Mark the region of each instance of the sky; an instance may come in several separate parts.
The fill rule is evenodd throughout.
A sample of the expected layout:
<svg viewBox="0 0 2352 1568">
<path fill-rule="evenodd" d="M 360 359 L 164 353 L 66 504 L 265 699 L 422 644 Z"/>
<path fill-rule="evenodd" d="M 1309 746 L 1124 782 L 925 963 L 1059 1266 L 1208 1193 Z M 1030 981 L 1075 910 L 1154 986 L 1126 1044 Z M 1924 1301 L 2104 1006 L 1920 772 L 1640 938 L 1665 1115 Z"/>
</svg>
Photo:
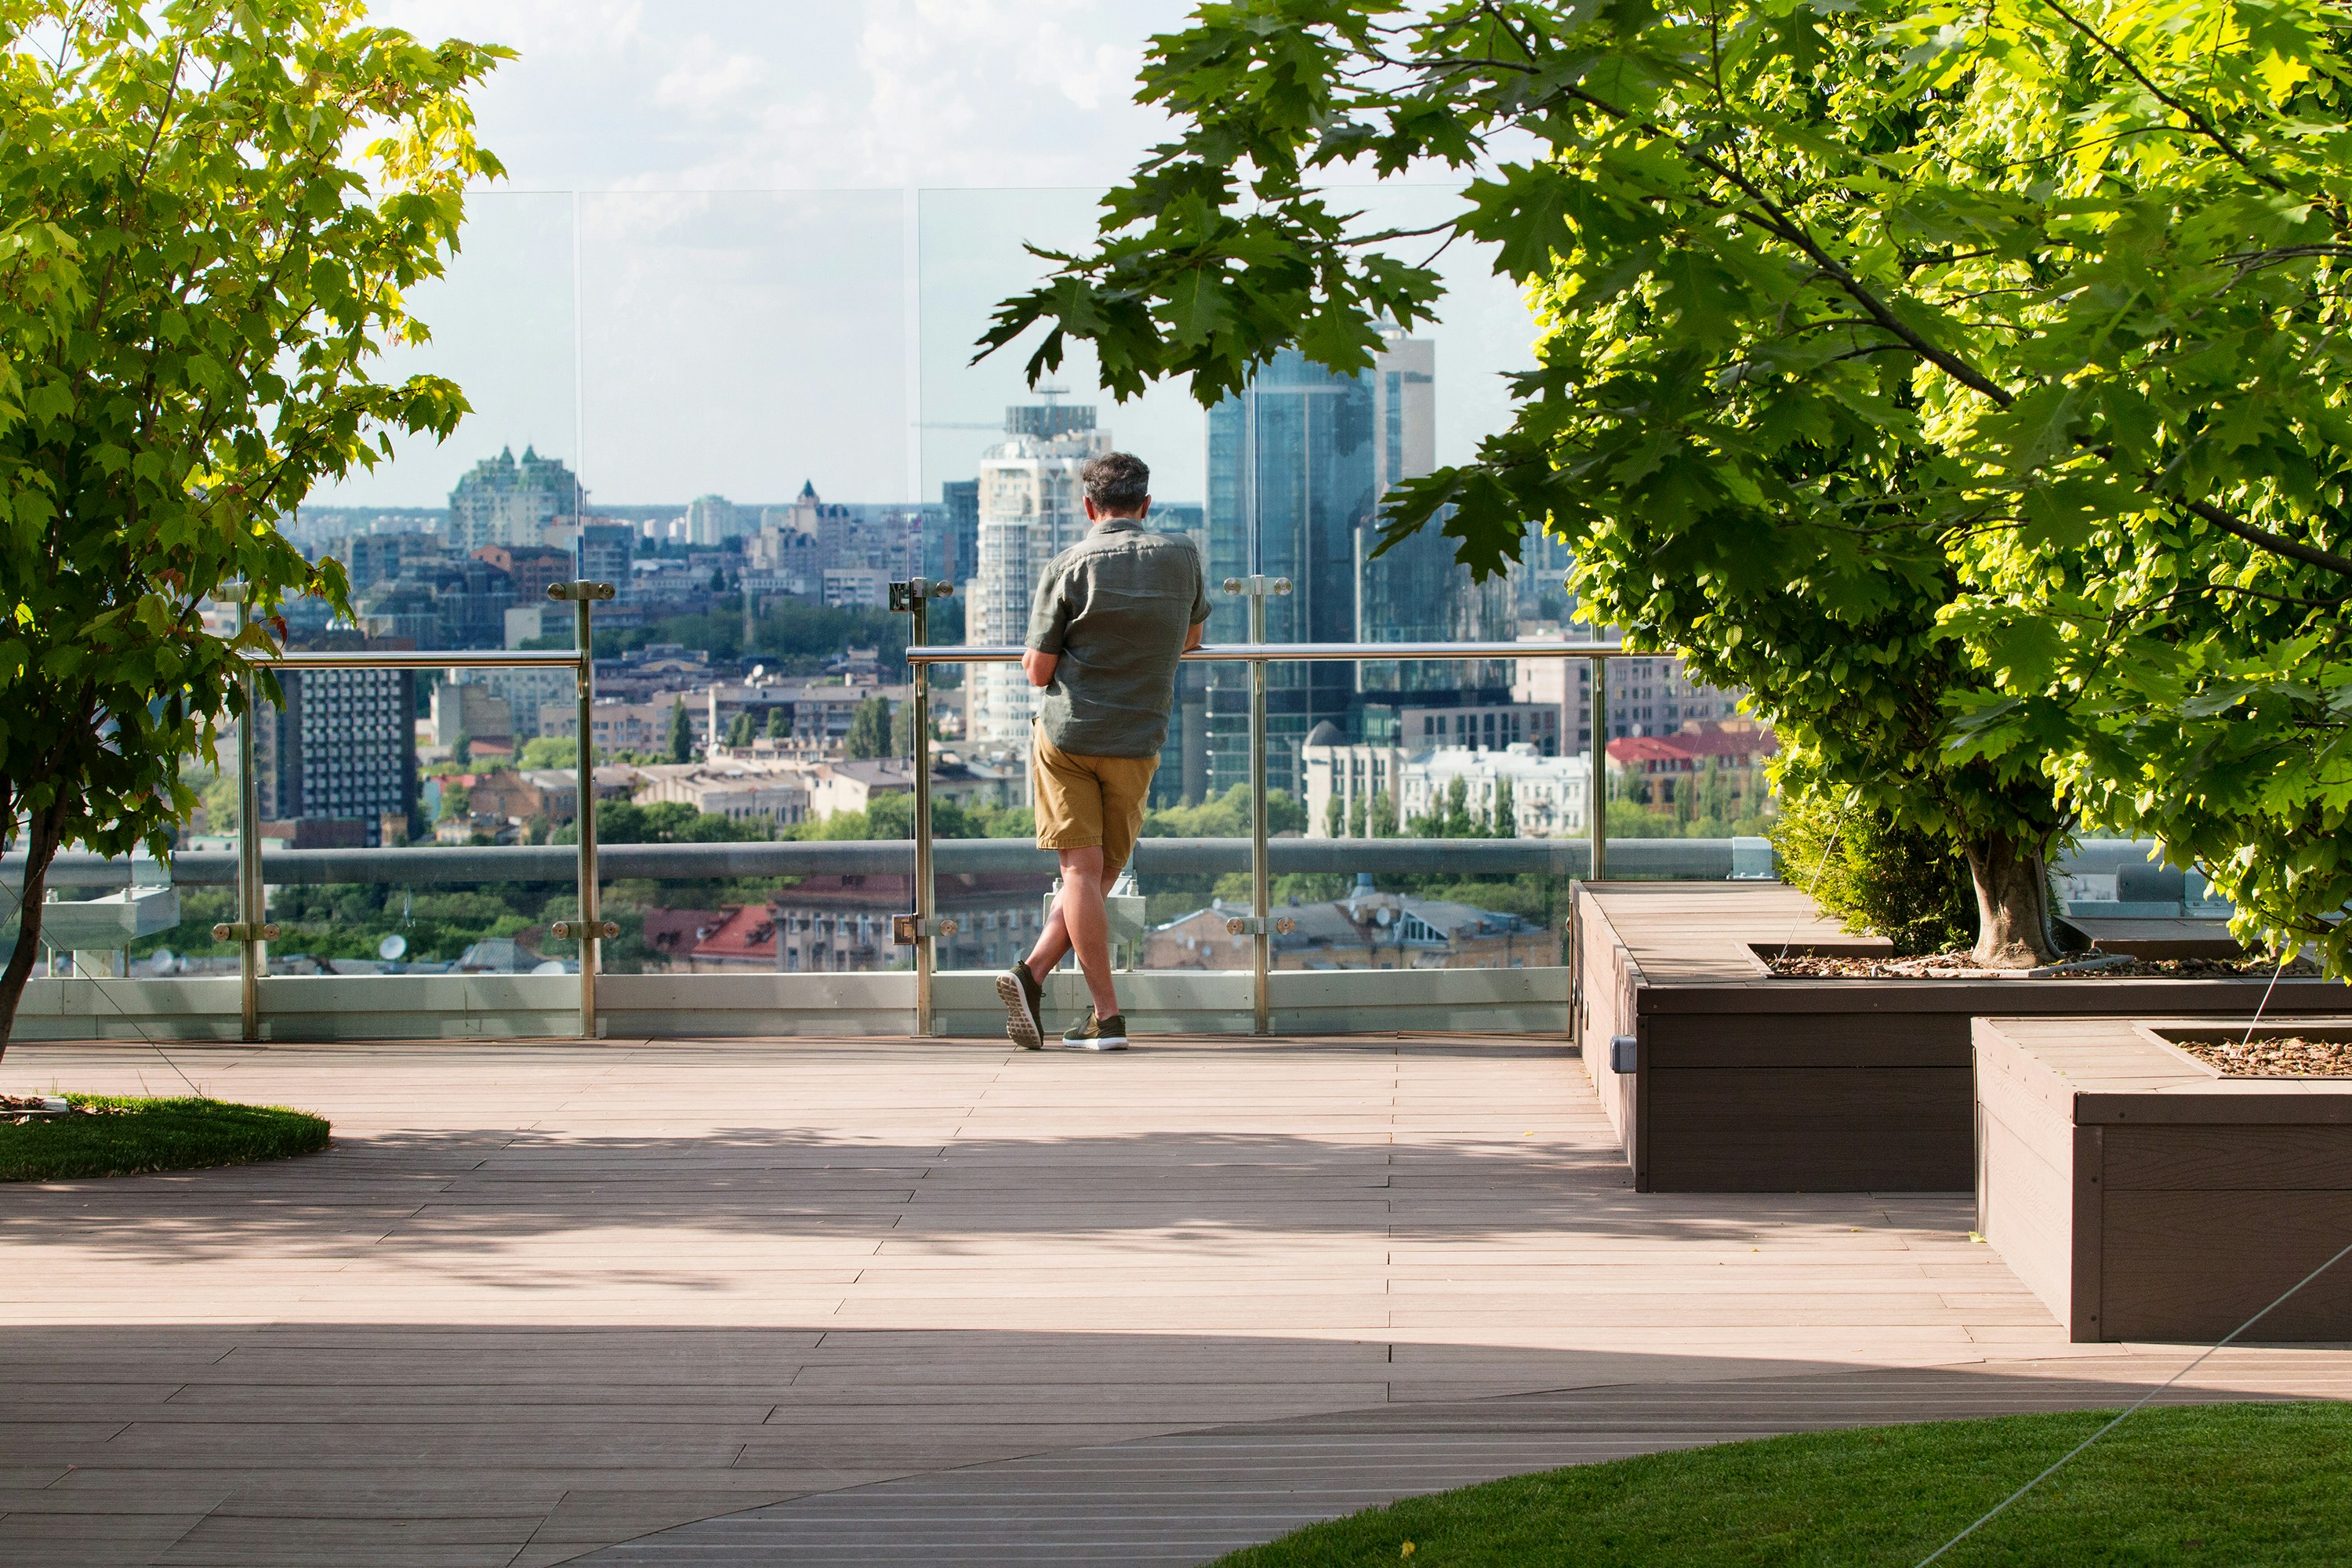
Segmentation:
<svg viewBox="0 0 2352 1568">
<path fill-rule="evenodd" d="M 1148 0 L 376 0 L 371 19 L 435 40 L 453 34 L 519 50 L 474 96 L 480 136 L 509 174 L 472 196 L 463 248 L 445 279 L 411 293 L 434 340 L 389 362 L 393 374 L 428 370 L 457 379 L 477 410 L 446 444 L 405 443 L 392 462 L 311 499 L 325 505 L 439 506 L 466 468 L 509 445 L 572 462 L 599 505 L 676 503 L 709 492 L 743 502 L 787 500 L 806 480 L 828 499 L 882 502 L 937 498 L 941 480 L 971 477 L 1006 403 L 1026 400 L 1020 352 L 966 366 L 992 304 L 1042 274 L 1022 243 L 1075 246 L 1092 232 L 1095 200 L 1172 127 L 1131 99 L 1147 37 L 1181 26 L 1185 5 Z M 1438 331 L 1441 460 L 1458 459 L 1507 417 L 1496 372 L 1525 366 L 1531 334 L 1524 310 L 1473 249 L 1458 246 L 1444 260 L 1456 293 Z M 1200 499 L 1202 418 L 1183 385 L 1168 385 L 1122 406 L 1097 394 L 1091 361 L 1080 355 L 1055 378 L 1153 466 L 1163 500 Z M 1443 189 L 1385 188 L 1364 195 L 1380 215 L 1441 211 Z"/>
</svg>

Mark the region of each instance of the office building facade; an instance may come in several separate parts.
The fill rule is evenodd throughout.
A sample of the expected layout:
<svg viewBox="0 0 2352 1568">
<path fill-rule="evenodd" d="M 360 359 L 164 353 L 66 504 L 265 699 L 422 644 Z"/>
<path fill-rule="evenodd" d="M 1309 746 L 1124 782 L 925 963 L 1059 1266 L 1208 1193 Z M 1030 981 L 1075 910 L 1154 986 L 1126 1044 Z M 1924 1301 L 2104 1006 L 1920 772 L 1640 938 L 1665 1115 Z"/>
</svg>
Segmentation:
<svg viewBox="0 0 2352 1568">
<path fill-rule="evenodd" d="M 257 782 L 264 821 L 356 824 L 354 837 L 369 847 L 402 840 L 415 816 L 419 784 L 415 732 L 415 673 L 410 671 L 342 668 L 280 671 L 283 703 L 254 715 Z M 311 646 L 345 650 L 386 646 L 353 634 L 331 634 Z"/>
<path fill-rule="evenodd" d="M 1396 333 L 1366 373 L 1341 375 L 1285 349 L 1241 391 L 1208 414 L 1207 564 L 1216 607 L 1208 635 L 1213 642 L 1244 642 L 1249 631 L 1246 602 L 1213 590 L 1227 577 L 1287 578 L 1292 593 L 1265 601 L 1265 635 L 1269 641 L 1480 640 L 1502 636 L 1510 611 L 1507 584 L 1474 584 L 1434 523 L 1378 560 L 1380 500 L 1391 487 L 1434 467 L 1434 346 Z M 1268 784 L 1297 795 L 1301 789 L 1300 748 L 1318 725 L 1328 721 L 1353 734 L 1362 692 L 1504 694 L 1509 682 L 1508 666 L 1455 661 L 1424 665 L 1384 661 L 1358 668 L 1343 664 L 1274 665 L 1267 673 Z M 1206 757 L 1198 769 L 1212 794 L 1248 780 L 1249 673 L 1237 665 L 1211 671 L 1206 696 Z"/>
</svg>

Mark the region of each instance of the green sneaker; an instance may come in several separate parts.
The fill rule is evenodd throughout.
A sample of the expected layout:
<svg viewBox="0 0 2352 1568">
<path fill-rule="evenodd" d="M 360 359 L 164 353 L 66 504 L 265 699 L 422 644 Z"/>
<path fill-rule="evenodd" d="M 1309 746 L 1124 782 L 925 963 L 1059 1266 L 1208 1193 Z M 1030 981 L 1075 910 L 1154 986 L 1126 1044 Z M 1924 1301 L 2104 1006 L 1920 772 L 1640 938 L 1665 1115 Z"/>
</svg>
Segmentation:
<svg viewBox="0 0 2352 1568">
<path fill-rule="evenodd" d="M 996 990 L 1006 1009 L 1008 1037 L 1025 1050 L 1042 1050 L 1042 984 L 1036 981 L 1026 963 L 1020 962 L 996 979 Z"/>
<path fill-rule="evenodd" d="M 1063 1043 L 1066 1048 L 1094 1051 L 1117 1051 L 1128 1048 L 1129 1039 L 1123 1013 L 1100 1020 L 1090 1005 L 1085 1016 L 1063 1035 Z"/>
</svg>

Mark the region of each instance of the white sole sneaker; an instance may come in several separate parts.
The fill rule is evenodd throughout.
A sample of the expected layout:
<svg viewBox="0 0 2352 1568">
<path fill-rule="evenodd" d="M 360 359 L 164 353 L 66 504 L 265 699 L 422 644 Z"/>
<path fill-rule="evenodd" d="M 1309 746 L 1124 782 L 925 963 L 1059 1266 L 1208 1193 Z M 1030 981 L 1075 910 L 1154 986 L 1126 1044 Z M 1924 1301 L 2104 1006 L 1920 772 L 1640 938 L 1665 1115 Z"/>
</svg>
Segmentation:
<svg viewBox="0 0 2352 1568">
<path fill-rule="evenodd" d="M 1024 1049 L 1040 1050 L 1043 1046 L 1042 1029 L 1039 1021 L 1031 1010 L 1025 994 L 1017 976 L 1006 972 L 996 978 L 996 990 L 1006 1009 L 1008 1038 Z"/>
<path fill-rule="evenodd" d="M 1129 1048 L 1129 1040 L 1121 1036 L 1113 1037 L 1074 1040 L 1066 1038 L 1063 1043 L 1066 1048 L 1084 1051 L 1099 1052 L 1124 1051 Z"/>
</svg>

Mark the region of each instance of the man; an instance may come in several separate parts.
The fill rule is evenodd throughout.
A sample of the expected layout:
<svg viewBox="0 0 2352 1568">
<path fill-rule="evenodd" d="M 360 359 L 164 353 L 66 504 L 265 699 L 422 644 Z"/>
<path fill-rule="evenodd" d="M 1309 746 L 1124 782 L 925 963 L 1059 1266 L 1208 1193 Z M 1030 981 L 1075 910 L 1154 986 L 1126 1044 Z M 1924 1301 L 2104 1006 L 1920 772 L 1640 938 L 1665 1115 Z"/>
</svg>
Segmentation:
<svg viewBox="0 0 2352 1568">
<path fill-rule="evenodd" d="M 1029 680 L 1046 694 L 1033 730 L 1032 785 L 1039 846 L 1058 853 L 1062 886 L 1034 950 L 997 981 L 1012 1040 L 1027 1049 L 1043 1047 L 1042 979 L 1075 949 L 1093 1005 L 1062 1037 L 1068 1047 L 1090 1050 L 1124 1050 L 1129 1037 L 1112 982 L 1105 893 L 1131 854 L 1169 721 L 1180 654 L 1198 646 L 1210 611 L 1199 553 L 1188 537 L 1147 532 L 1141 525 L 1150 506 L 1148 467 L 1131 454 L 1111 453 L 1091 459 L 1080 471 L 1089 532 L 1048 564 L 1035 592 L 1023 663 Z"/>
</svg>

